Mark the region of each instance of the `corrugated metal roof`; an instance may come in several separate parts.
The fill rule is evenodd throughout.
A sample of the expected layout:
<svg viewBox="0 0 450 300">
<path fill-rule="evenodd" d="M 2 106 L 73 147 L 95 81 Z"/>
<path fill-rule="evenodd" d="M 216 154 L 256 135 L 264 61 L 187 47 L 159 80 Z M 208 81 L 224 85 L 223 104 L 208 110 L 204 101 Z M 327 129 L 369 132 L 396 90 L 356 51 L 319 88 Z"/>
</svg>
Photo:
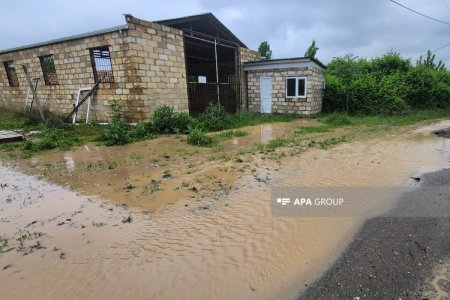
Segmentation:
<svg viewBox="0 0 450 300">
<path fill-rule="evenodd" d="M 70 36 L 62 38 L 50 40 L 49 41 L 32 44 L 13 48 L 2 50 L 0 50 L 0 54 L 16 51 L 39 47 L 68 41 L 80 39 L 84 38 L 113 32 L 118 31 L 125 30 L 129 29 L 127 24 L 123 25 L 108 28 L 96 31 L 89 32 L 87 33 Z"/>
<path fill-rule="evenodd" d="M 223 33 L 223 37 L 230 41 L 240 45 L 241 47 L 248 48 L 244 43 L 240 40 L 216 17 L 210 12 L 200 14 L 165 20 L 155 21 L 154 22 L 171 27 L 175 27 L 179 29 L 190 29 L 188 28 L 184 28 L 181 24 L 192 21 L 199 20 L 203 21 L 205 23 L 209 22 L 209 24 L 204 24 L 208 27 L 216 28 L 222 35 Z"/>
</svg>

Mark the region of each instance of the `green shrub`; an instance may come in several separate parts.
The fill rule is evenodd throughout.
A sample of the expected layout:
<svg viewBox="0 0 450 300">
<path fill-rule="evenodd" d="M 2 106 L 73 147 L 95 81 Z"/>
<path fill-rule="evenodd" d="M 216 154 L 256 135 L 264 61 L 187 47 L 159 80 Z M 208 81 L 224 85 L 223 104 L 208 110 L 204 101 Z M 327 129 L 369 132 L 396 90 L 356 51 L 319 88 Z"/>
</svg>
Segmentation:
<svg viewBox="0 0 450 300">
<path fill-rule="evenodd" d="M 131 140 L 129 133 L 129 129 L 127 124 L 123 120 L 123 116 L 121 106 L 116 100 L 111 102 L 112 117 L 112 121 L 106 127 L 99 139 L 105 142 L 107 146 L 118 145 L 123 145 L 129 143 Z"/>
<path fill-rule="evenodd" d="M 410 59 L 403 59 L 399 53 L 391 50 L 387 52 L 382 56 L 372 59 L 370 63 L 370 72 L 377 74 L 377 77 L 381 78 L 382 76 L 395 74 L 396 73 L 406 73 L 412 67 Z"/>
<path fill-rule="evenodd" d="M 392 50 L 381 56 L 370 60 L 360 59 L 350 55 L 334 58 L 328 66 L 326 77 L 326 88 L 323 98 L 323 111 L 328 112 L 346 112 L 351 115 L 402 115 L 413 110 L 447 108 L 450 104 L 450 73 L 445 70 L 437 70 L 424 64 L 412 65 L 410 60 L 402 58 L 399 54 Z"/>
<path fill-rule="evenodd" d="M 158 133 L 167 134 L 172 133 L 173 129 L 172 125 L 173 121 L 173 107 L 165 105 L 157 108 L 154 113 L 152 117 L 152 122 L 153 128 L 157 134 Z"/>
<path fill-rule="evenodd" d="M 348 106 L 348 113 L 353 114 L 373 115 L 379 113 L 379 108 L 378 103 L 380 95 L 378 83 L 375 75 L 371 74 L 364 74 L 359 77 L 351 82 L 347 88 Z"/>
<path fill-rule="evenodd" d="M 202 113 L 198 119 L 199 124 L 204 130 L 209 131 L 217 131 L 225 129 L 230 125 L 231 118 L 229 113 L 225 109 L 225 107 L 218 103 L 210 103 L 204 113 Z"/>
<path fill-rule="evenodd" d="M 189 115 L 188 113 L 182 112 L 177 112 L 179 113 L 174 113 L 173 117 L 172 126 L 172 131 L 178 133 L 182 133 L 184 134 L 189 132 L 189 129 L 192 124 L 192 119 Z"/>
<path fill-rule="evenodd" d="M 323 95 L 323 112 L 347 112 L 348 97 L 346 88 L 347 86 L 342 80 L 339 76 L 334 75 L 330 74 L 326 74 L 326 88 Z"/>
<path fill-rule="evenodd" d="M 421 109 L 434 108 L 446 108 L 450 103 L 450 74 L 446 71 L 435 71 L 437 70 L 427 68 L 421 65 L 411 70 L 406 74 L 406 80 L 409 87 L 407 98 L 408 103 L 413 107 Z"/>
<path fill-rule="evenodd" d="M 163 134 L 180 133 L 187 133 L 192 122 L 192 118 L 187 113 L 183 112 L 173 112 L 173 107 L 165 105 L 157 108 L 154 113 L 152 118 L 152 122 L 153 130 L 157 133 Z"/>
<path fill-rule="evenodd" d="M 151 127 L 149 123 L 140 123 L 135 126 L 136 127 L 131 128 L 129 132 L 129 136 L 131 139 L 135 141 L 147 139 L 152 139 L 154 138 L 154 134 L 152 132 Z"/>
<path fill-rule="evenodd" d="M 402 115 L 407 113 L 410 111 L 410 107 L 406 101 L 409 87 L 407 85 L 403 74 L 399 73 L 392 73 L 394 74 L 383 76 L 379 84 L 380 97 L 378 104 L 378 114 L 387 115 Z"/>
<path fill-rule="evenodd" d="M 213 141 L 212 137 L 207 136 L 203 129 L 199 128 L 192 128 L 189 133 L 187 137 L 187 142 L 190 144 L 200 146 L 208 146 L 212 145 Z"/>
</svg>

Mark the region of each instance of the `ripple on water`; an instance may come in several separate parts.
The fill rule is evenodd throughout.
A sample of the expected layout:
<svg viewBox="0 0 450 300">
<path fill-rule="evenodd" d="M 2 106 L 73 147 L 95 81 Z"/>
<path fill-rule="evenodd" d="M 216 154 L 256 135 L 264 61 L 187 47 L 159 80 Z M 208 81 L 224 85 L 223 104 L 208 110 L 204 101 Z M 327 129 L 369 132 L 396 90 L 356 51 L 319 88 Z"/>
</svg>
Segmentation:
<svg viewBox="0 0 450 300">
<path fill-rule="evenodd" d="M 30 294 L 36 298 L 99 299 L 136 298 L 169 299 L 228 299 L 232 298 L 259 299 L 294 298 L 300 287 L 317 277 L 342 250 L 365 218 L 384 209 L 393 199 L 376 199 L 376 195 L 365 194 L 362 198 L 374 208 L 365 215 L 349 218 L 306 217 L 300 218 L 271 217 L 270 188 L 259 183 L 231 191 L 229 195 L 218 200 L 208 200 L 209 209 L 199 209 L 200 203 L 186 207 L 180 203 L 168 206 L 150 214 L 143 214 L 97 200 L 91 200 L 56 186 L 39 181 L 34 178 L 0 167 L 0 181 L 8 183 L 8 188 L 0 190 L 1 220 L 7 219 L 12 221 L 1 225 L 5 234 L 12 236 L 21 228 L 34 219 L 43 220 L 43 225 L 36 224 L 32 229 L 44 231 L 49 234 L 41 242 L 48 248 L 24 257 L 13 251 L 0 255 L 0 266 L 11 263 L 16 266 L 0 273 L 0 279 L 8 288 L 0 290 L 0 298 L 23 299 Z M 341 186 L 378 187 L 407 185 L 409 177 L 421 171 L 431 170 L 447 165 L 448 141 L 419 133 L 415 133 L 344 144 L 329 151 L 313 150 L 298 158 L 288 158 L 275 176 L 273 185 L 291 186 Z M 66 259 L 61 260 L 52 248 L 57 247 L 68 253 Z M 134 222 L 127 224 L 121 223 L 122 217 L 132 215 Z M 5 202 L 6 197 L 12 193 L 21 201 Z M 59 221 L 71 218 L 72 222 L 58 226 Z M 72 216 L 81 207 L 82 213 Z"/>
</svg>

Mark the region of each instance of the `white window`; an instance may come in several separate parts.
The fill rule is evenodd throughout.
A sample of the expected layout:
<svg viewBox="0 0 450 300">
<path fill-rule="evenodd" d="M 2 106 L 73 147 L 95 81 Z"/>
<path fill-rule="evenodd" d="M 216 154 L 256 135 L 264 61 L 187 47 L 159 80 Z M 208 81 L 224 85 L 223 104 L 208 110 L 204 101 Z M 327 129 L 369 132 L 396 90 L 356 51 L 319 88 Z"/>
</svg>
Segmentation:
<svg viewBox="0 0 450 300">
<path fill-rule="evenodd" d="M 286 98 L 306 98 L 307 92 L 307 78 L 305 77 L 287 77 L 286 80 Z"/>
</svg>

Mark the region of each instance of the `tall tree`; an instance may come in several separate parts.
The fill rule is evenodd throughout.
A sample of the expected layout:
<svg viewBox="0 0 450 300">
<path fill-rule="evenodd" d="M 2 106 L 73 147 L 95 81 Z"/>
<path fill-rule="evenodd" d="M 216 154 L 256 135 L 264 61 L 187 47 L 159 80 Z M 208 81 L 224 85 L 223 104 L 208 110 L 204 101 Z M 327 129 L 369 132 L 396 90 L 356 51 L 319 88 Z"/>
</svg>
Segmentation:
<svg viewBox="0 0 450 300">
<path fill-rule="evenodd" d="M 267 60 L 271 59 L 272 57 L 272 49 L 271 51 L 270 46 L 268 42 L 269 41 L 263 41 L 262 43 L 261 41 L 259 48 L 258 46 L 258 51 L 260 54 L 262 59 Z"/>
<path fill-rule="evenodd" d="M 315 58 L 316 54 L 319 49 L 319 47 L 317 47 L 316 42 L 314 39 L 311 44 L 307 50 L 306 51 L 304 55 L 304 57 L 313 58 Z"/>
<path fill-rule="evenodd" d="M 446 70 L 445 65 L 445 63 L 441 60 L 436 64 L 434 60 L 436 55 L 434 54 L 429 50 L 428 49 L 426 58 L 424 59 L 422 55 L 420 57 L 416 64 L 417 66 L 421 66 L 422 65 L 429 69 L 440 70 L 438 71 Z"/>
</svg>

